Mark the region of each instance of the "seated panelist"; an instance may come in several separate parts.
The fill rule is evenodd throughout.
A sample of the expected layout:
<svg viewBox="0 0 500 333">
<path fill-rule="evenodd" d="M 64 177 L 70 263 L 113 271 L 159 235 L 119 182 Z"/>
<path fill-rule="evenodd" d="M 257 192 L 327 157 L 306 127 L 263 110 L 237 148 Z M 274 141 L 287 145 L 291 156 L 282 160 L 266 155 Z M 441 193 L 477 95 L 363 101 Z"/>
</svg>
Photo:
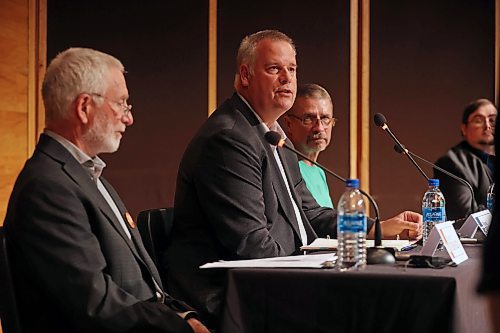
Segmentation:
<svg viewBox="0 0 500 333">
<path fill-rule="evenodd" d="M 199 266 L 212 261 L 260 258 L 291 255 L 299 252 L 300 246 L 308 244 L 317 237 L 336 236 L 336 211 L 330 208 L 320 207 L 308 191 L 301 175 L 296 154 L 271 146 L 263 136 L 270 130 L 285 134 L 276 120 L 294 104 L 297 87 L 297 66 L 295 46 L 291 38 L 276 30 L 264 30 L 243 38 L 238 51 L 235 84 L 235 93 L 212 114 L 190 142 L 180 164 L 177 181 L 172 239 L 165 260 L 170 290 L 174 296 L 182 298 L 200 310 L 203 315 L 217 324 L 225 276 L 224 272 L 200 270 Z M 419 213 L 405 212 L 382 222 L 383 237 L 392 237 L 409 232 L 414 239 L 421 234 L 422 217 Z M 368 224 L 369 236 L 373 237 L 372 220 Z"/>
<path fill-rule="evenodd" d="M 494 135 L 497 114 L 497 110 L 493 103 L 486 99 L 480 99 L 470 103 L 464 110 L 460 127 L 463 140 L 448 151 L 436 161 L 436 165 L 471 183 L 474 193 L 474 202 L 471 202 L 472 198 L 470 190 L 467 186 L 455 180 L 436 169 L 434 171 L 434 178 L 440 179 L 440 188 L 446 199 L 447 219 L 454 220 L 463 218 L 476 211 L 486 209 L 486 200 L 488 188 L 494 181 L 495 158 Z"/>
<path fill-rule="evenodd" d="M 48 66 L 43 84 L 42 92 L 46 113 L 46 127 L 31 158 L 27 161 L 16 182 L 11 195 L 5 220 L 5 228 L 23 332 L 208 332 L 191 307 L 171 297 L 164 292 L 157 270 L 144 247 L 134 222 L 114 189 L 101 175 L 105 165 L 97 154 L 115 152 L 127 127 L 133 124 L 132 106 L 127 103 L 129 96 L 124 76 L 124 68 L 120 61 L 109 55 L 87 48 L 71 48 L 59 54 Z"/>
<path fill-rule="evenodd" d="M 298 86 L 296 99 L 291 109 L 282 117 L 284 124 L 286 134 L 297 150 L 316 163 L 320 153 L 326 149 L 330 143 L 332 130 L 335 125 L 337 119 L 333 118 L 333 103 L 331 98 L 326 89 L 316 84 L 304 84 Z M 320 206 L 333 208 L 333 204 L 330 195 L 325 173 L 321 168 L 304 159 L 299 156 L 299 166 L 301 174 L 309 191 Z"/>
</svg>

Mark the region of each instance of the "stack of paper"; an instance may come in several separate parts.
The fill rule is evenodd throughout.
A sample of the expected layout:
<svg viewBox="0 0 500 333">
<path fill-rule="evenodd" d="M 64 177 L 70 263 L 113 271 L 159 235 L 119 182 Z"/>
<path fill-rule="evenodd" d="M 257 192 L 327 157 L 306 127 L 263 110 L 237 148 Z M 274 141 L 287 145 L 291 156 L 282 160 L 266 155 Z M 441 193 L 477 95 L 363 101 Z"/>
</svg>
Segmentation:
<svg viewBox="0 0 500 333">
<path fill-rule="evenodd" d="M 300 249 L 304 251 L 317 250 L 333 250 L 337 249 L 338 241 L 337 239 L 317 238 L 310 244 L 306 246 L 302 246 Z M 408 246 L 411 242 L 408 240 L 382 240 L 382 246 L 395 248 L 399 251 L 404 247 Z M 374 240 L 367 240 L 367 247 L 374 247 Z"/>
<path fill-rule="evenodd" d="M 330 253 L 326 254 L 316 254 L 292 256 L 278 257 L 259 259 L 228 261 L 222 261 L 204 264 L 199 268 L 242 268 L 246 267 L 265 268 L 316 268 L 331 267 L 334 262 L 336 261 L 337 257 L 335 253 Z"/>
</svg>

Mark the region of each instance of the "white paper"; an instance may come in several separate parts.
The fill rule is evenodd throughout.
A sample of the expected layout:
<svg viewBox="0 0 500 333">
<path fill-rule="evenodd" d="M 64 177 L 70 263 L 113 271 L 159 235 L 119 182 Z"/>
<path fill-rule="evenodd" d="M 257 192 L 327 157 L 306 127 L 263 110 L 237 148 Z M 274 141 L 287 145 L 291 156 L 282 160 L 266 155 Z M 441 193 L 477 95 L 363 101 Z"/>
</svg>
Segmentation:
<svg viewBox="0 0 500 333">
<path fill-rule="evenodd" d="M 253 268 L 251 267 L 260 268 L 320 268 L 324 267 L 325 262 L 330 262 L 334 263 L 336 261 L 337 257 L 335 253 L 330 253 L 326 254 L 319 254 L 303 255 L 279 257 L 246 260 L 226 261 L 221 261 L 204 264 L 199 268 L 246 268 L 244 267 Z"/>
<path fill-rule="evenodd" d="M 306 246 L 303 246 L 299 249 L 304 250 L 326 250 L 337 249 L 338 243 L 338 239 L 320 238 L 316 238 L 312 243 Z M 382 240 L 382 246 L 395 248 L 399 251 L 404 247 L 410 245 L 412 241 L 406 240 Z M 366 240 L 367 247 L 374 247 L 374 240 Z"/>
<path fill-rule="evenodd" d="M 434 256 L 435 253 L 440 242 L 440 236 L 438 231 L 436 228 L 432 228 L 430 233 L 429 234 L 426 242 L 423 246 L 420 253 L 422 255 L 430 256 Z M 441 223 L 436 223 L 436 225 L 440 224 Z M 451 220 L 450 223 L 452 223 Z"/>
<path fill-rule="evenodd" d="M 488 209 L 483 211 L 477 212 L 470 215 L 462 226 L 458 232 L 462 237 L 469 238 L 473 238 L 478 228 L 478 226 L 485 236 L 488 232 L 491 221 L 492 216 Z"/>
<path fill-rule="evenodd" d="M 434 228 L 436 228 L 445 247 L 450 257 L 457 265 L 468 259 L 468 257 L 453 226 L 451 222 L 447 221 L 449 222 L 437 223 Z"/>
</svg>

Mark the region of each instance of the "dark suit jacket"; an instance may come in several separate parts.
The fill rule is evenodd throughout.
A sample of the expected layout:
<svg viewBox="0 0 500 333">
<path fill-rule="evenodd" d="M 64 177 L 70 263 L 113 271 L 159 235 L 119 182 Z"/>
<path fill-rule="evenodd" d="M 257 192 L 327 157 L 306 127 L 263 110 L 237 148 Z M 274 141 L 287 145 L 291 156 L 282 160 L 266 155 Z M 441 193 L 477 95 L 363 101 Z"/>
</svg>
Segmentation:
<svg viewBox="0 0 500 333">
<path fill-rule="evenodd" d="M 42 135 L 33 155 L 26 163 L 16 182 L 10 200 L 5 222 L 7 238 L 10 249 L 23 332 L 124 332 L 128 331 L 167 332 L 193 332 L 188 324 L 170 308 L 186 311 L 187 307 L 167 296 L 169 305 L 151 301 L 154 290 L 152 276 L 161 284 L 156 268 L 144 249 L 137 229 L 130 229 L 132 240 L 127 237 L 112 211 L 88 173 L 62 145 L 46 135 Z M 124 205 L 113 188 L 101 178 L 122 214 L 126 212 Z"/>
<path fill-rule="evenodd" d="M 455 180 L 439 171 L 434 168 L 434 177 L 440 179 L 440 188 L 444 195 L 446 202 L 446 211 L 448 220 L 454 220 L 466 217 L 471 213 L 486 207 L 486 200 L 488 188 L 492 182 L 493 174 L 487 165 L 477 155 L 473 153 L 473 148 L 465 141 L 463 141 L 452 148 L 443 156 L 437 160 L 435 164 L 459 177 L 463 178 L 470 183 L 473 189 L 474 193 L 473 211 L 471 211 L 471 195 L 468 187 Z"/>
<path fill-rule="evenodd" d="M 478 287 L 478 291 L 485 293 L 490 293 L 491 296 L 495 296 L 491 293 L 498 293 L 500 290 L 500 266 L 498 263 L 498 255 L 500 252 L 500 199 L 496 199 L 494 202 L 493 216 L 483 249 L 482 274 Z M 500 184 L 500 163 L 500 159 L 495 159 L 495 171 L 494 182 Z M 500 152 L 500 142 L 498 139 L 495 143 L 495 150 Z M 496 127 L 495 132 L 495 136 L 500 135 L 500 127 Z"/>
<path fill-rule="evenodd" d="M 245 103 L 235 93 L 232 98 L 224 102 L 209 118 L 190 143 L 181 161 L 177 180 L 172 241 L 165 260 L 170 292 L 177 297 L 181 296 L 210 319 L 217 321 L 225 272 L 200 270 L 199 266 L 212 261 L 245 259 L 291 255 L 297 253 L 301 244 L 299 229 L 288 193 L 274 157 L 272 147 L 264 139 L 265 129 Z M 319 207 L 307 189 L 300 173 L 296 156 L 287 150 L 280 149 L 279 153 L 286 172 L 292 194 L 299 208 L 310 242 L 318 235 L 336 237 L 336 213 L 333 209 Z"/>
</svg>

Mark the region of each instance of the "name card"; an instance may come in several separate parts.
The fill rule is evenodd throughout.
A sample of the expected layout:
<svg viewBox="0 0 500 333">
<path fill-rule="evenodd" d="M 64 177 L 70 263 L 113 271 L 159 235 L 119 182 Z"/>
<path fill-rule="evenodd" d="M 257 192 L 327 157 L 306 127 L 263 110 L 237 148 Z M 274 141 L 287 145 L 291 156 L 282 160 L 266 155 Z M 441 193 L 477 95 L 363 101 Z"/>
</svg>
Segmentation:
<svg viewBox="0 0 500 333">
<path fill-rule="evenodd" d="M 468 259 L 468 257 L 453 226 L 452 222 L 448 221 L 447 222 L 437 223 L 431 232 L 428 238 L 426 243 L 422 249 L 421 253 L 422 255 L 433 256 L 441 240 L 442 241 L 450 257 L 457 265 Z"/>
<path fill-rule="evenodd" d="M 492 216 L 489 210 L 484 210 L 479 212 L 471 214 L 464 223 L 458 232 L 461 237 L 469 238 L 473 238 L 477 231 L 478 227 L 483 233 L 486 237 L 491 223 Z"/>
</svg>

